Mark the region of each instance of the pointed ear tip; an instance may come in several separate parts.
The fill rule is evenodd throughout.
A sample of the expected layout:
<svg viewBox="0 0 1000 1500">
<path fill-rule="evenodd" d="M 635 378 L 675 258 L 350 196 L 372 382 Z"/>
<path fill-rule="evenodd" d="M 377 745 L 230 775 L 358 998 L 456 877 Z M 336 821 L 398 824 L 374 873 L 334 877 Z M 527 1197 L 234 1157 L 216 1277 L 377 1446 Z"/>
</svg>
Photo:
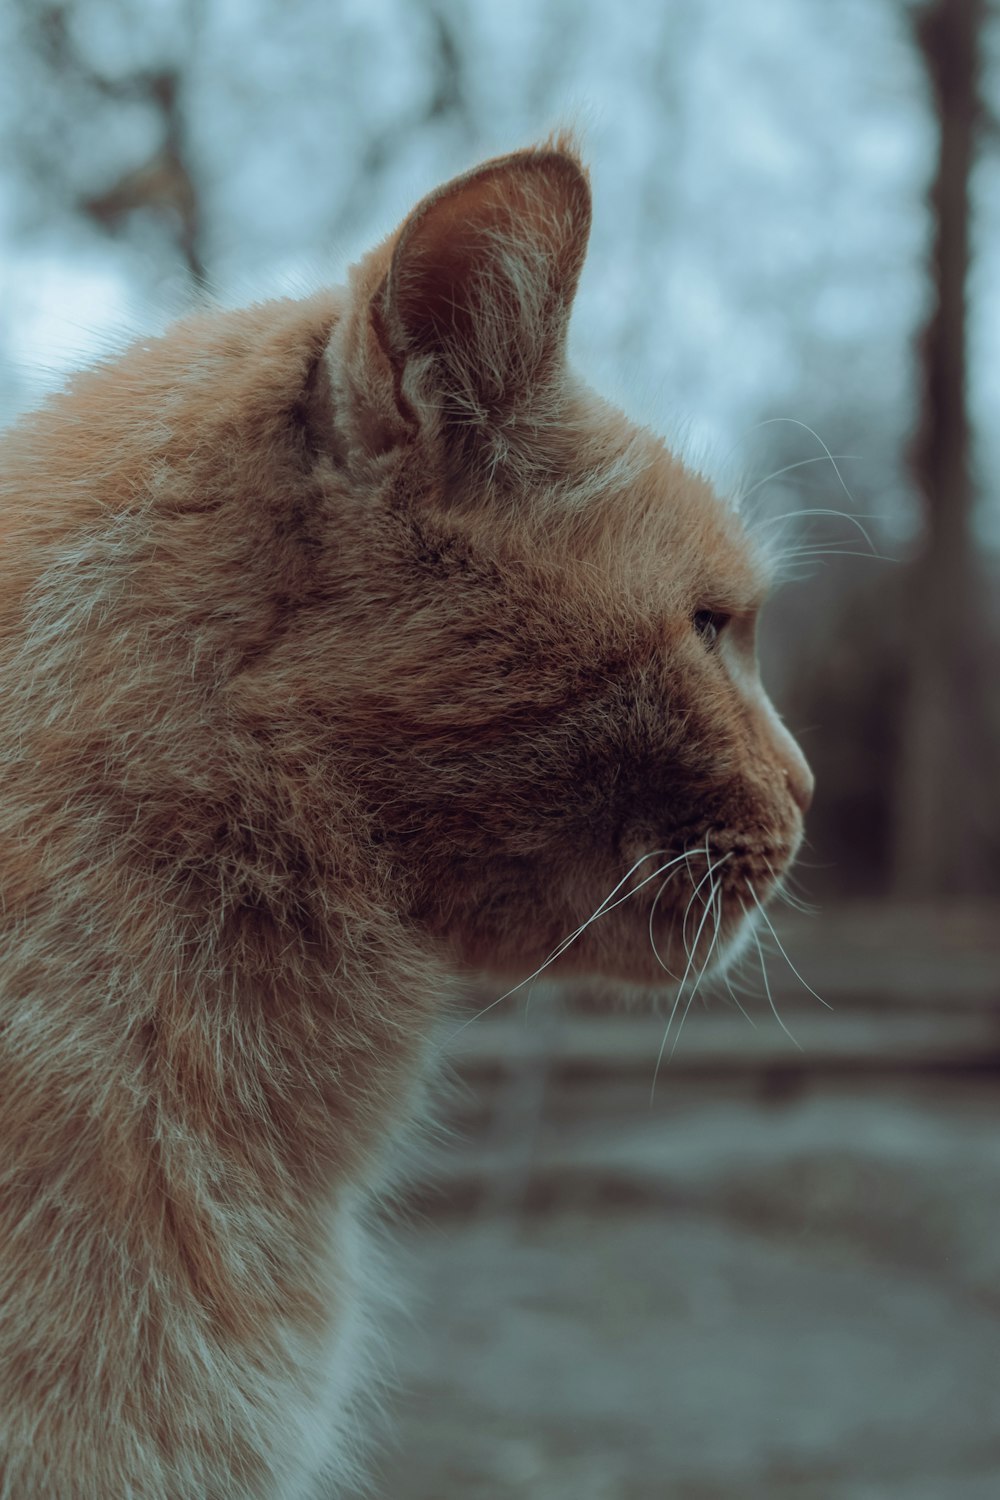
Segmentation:
<svg viewBox="0 0 1000 1500">
<path fill-rule="evenodd" d="M 512 184 L 519 178 L 525 184 L 530 177 L 541 186 L 542 196 L 551 200 L 561 200 L 578 225 L 589 228 L 592 210 L 592 198 L 589 173 L 580 155 L 574 138 L 566 131 L 542 143 L 484 163 L 469 176 L 482 182 L 506 180 Z"/>
<path fill-rule="evenodd" d="M 580 176 L 589 181 L 589 171 L 584 161 L 582 141 L 575 130 L 567 127 L 555 130 L 538 149 L 564 159 L 573 167 Z"/>
<path fill-rule="evenodd" d="M 527 173 L 539 173 L 555 191 L 562 191 L 574 204 L 574 218 L 589 227 L 591 204 L 589 174 L 579 155 L 574 137 L 567 131 L 552 137 L 542 144 L 483 161 L 465 173 L 441 185 L 419 203 L 402 225 L 396 242 L 394 260 L 398 260 L 412 244 L 417 236 L 425 234 L 433 223 L 463 198 L 475 205 L 477 198 L 483 203 L 498 202 L 490 188 L 499 188 L 501 201 L 505 196 L 504 179 L 509 183 Z"/>
<path fill-rule="evenodd" d="M 574 183 L 579 191 L 590 198 L 590 180 L 589 171 L 583 160 L 579 142 L 572 132 L 566 130 L 555 133 L 543 143 L 507 158 L 512 165 L 518 163 L 556 172 Z"/>
</svg>

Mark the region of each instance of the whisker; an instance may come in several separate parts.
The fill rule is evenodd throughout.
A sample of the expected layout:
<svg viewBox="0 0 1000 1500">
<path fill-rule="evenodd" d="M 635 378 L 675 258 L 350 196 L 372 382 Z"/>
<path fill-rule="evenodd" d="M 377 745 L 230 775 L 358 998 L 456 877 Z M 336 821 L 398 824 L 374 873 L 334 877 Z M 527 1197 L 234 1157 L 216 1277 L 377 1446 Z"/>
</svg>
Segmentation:
<svg viewBox="0 0 1000 1500">
<path fill-rule="evenodd" d="M 884 518 L 877 512 L 845 512 L 837 508 L 821 506 L 806 506 L 800 508 L 760 518 L 755 524 L 759 527 L 779 525 L 786 521 L 810 517 L 824 517 L 850 521 L 852 524 L 860 519 L 876 521 Z M 816 459 L 809 462 L 817 462 L 822 460 Z"/>
<path fill-rule="evenodd" d="M 825 543 L 804 543 L 782 549 L 781 558 L 783 563 L 791 562 L 796 564 L 807 561 L 838 557 L 859 558 L 887 563 L 897 563 L 899 559 L 877 551 L 859 551 L 837 542 Z"/>
<path fill-rule="evenodd" d="M 695 884 L 685 909 L 682 922 L 682 938 L 687 956 L 691 958 L 692 952 L 687 943 L 687 930 L 688 918 L 699 890 L 712 873 L 712 861 L 709 849 L 710 830 L 705 835 L 704 851 L 707 868 L 704 876 Z M 703 853 L 699 845 L 696 850 L 690 850 L 689 853 Z"/>
<path fill-rule="evenodd" d="M 664 882 L 654 901 L 650 916 L 649 929 L 651 948 L 659 964 L 672 979 L 676 977 L 662 959 L 657 948 L 653 932 L 653 924 L 656 907 L 668 881 L 676 871 L 672 871 Z M 687 957 L 691 957 L 691 951 L 688 945 L 686 933 L 688 915 L 698 890 L 711 873 L 711 861 L 709 858 L 709 867 L 693 889 L 685 910 L 682 925 L 682 939 Z M 689 877 L 694 880 L 690 873 L 690 854 L 701 852 L 700 848 L 696 850 L 685 850 L 683 858 L 688 867 Z"/>
<path fill-rule="evenodd" d="M 805 989 L 827 1009 L 832 1010 L 833 1006 L 815 991 L 802 976 L 792 962 L 778 936 L 751 882 L 747 880 L 747 886 L 764 922 L 768 928 L 778 948 L 789 968 Z"/>
<path fill-rule="evenodd" d="M 694 965 L 697 948 L 711 905 L 706 903 L 695 937 L 693 946 L 688 953 L 688 961 L 681 979 L 668 1019 L 654 1069 L 650 1095 L 650 1105 L 653 1102 L 658 1075 L 669 1038 L 687 980 Z M 700 887 L 731 857 L 728 852 L 714 867 L 711 865 L 692 893 L 692 902 Z M 715 940 L 707 958 L 710 959 Z"/>
<path fill-rule="evenodd" d="M 655 880 L 667 870 L 683 861 L 687 857 L 683 854 L 677 856 L 666 864 L 660 867 L 651 874 L 647 876 L 631 891 L 620 897 L 610 905 L 605 905 L 624 882 L 620 881 L 601 906 L 595 912 L 577 931 L 569 941 L 573 941 L 593 922 L 599 917 L 605 915 L 609 912 L 630 899 L 640 891 Z M 565 947 L 560 946 L 559 953 L 565 951 Z M 636 866 L 633 866 L 629 873 L 629 875 L 633 872 Z M 657 855 L 667 851 L 656 851 Z M 644 859 L 649 858 L 650 854 L 642 857 Z M 560 956 L 558 953 L 553 956 Z M 641 863 L 641 860 L 636 863 Z"/>
<path fill-rule="evenodd" d="M 770 482 L 792 471 L 803 467 L 825 462 L 828 456 L 824 454 L 788 464 L 774 471 L 754 484 L 738 496 L 736 504 L 741 505 L 754 494 Z M 858 459 L 861 455 L 851 454 L 840 454 L 835 457 L 841 460 L 850 459 Z"/>
<path fill-rule="evenodd" d="M 742 1004 L 728 976 L 724 974 L 723 978 L 726 989 L 730 998 L 737 1008 L 753 1029 L 756 1029 L 756 1023 L 752 1017 Z"/>
<path fill-rule="evenodd" d="M 775 886 L 775 897 L 792 910 L 802 915 L 809 916 L 815 916 L 819 909 L 814 905 L 804 901 L 782 886 Z"/>
<path fill-rule="evenodd" d="M 619 881 L 586 921 L 560 942 L 537 969 L 459 1025 L 448 1037 L 442 1045 L 442 1050 L 449 1045 L 469 1026 L 480 1019 L 498 1005 L 536 979 L 572 945 L 591 924 L 627 900 L 638 894 L 643 888 L 673 866 L 682 862 L 686 857 L 685 852 L 677 856 L 646 877 L 631 891 L 614 901 L 612 899 L 640 865 L 647 860 L 665 854 L 665 849 L 648 852 L 635 861 L 633 865 Z"/>
<path fill-rule="evenodd" d="M 672 1059 L 678 1046 L 685 1022 L 699 990 L 717 945 L 720 930 L 721 904 L 720 898 L 720 909 L 715 918 L 715 926 L 711 942 L 707 953 L 681 1015 L 677 1030 L 668 1055 L 668 1064 Z M 720 890 L 721 882 L 713 882 L 709 898 L 709 909 L 714 909 L 715 894 Z"/>
<path fill-rule="evenodd" d="M 666 888 L 676 871 L 676 869 L 667 875 L 655 897 L 651 908 L 648 926 L 651 949 L 657 961 L 667 974 L 672 978 L 676 977 L 662 959 L 657 948 L 654 933 L 654 923 L 657 907 Z"/>
<path fill-rule="evenodd" d="M 825 456 L 829 461 L 845 494 L 856 513 L 857 507 L 855 499 L 844 479 L 836 460 L 825 442 L 816 431 L 807 424 L 798 419 L 787 417 L 777 417 L 770 419 L 766 419 L 759 424 L 760 427 L 782 423 L 796 426 L 810 434 L 821 447 Z"/>
<path fill-rule="evenodd" d="M 755 524 L 761 529 L 766 526 L 779 525 L 787 521 L 804 518 L 825 517 L 847 521 L 857 528 L 870 550 L 870 554 L 863 555 L 877 554 L 877 550 L 869 532 L 863 525 L 858 515 L 827 507 L 805 507 L 797 510 L 789 511 L 773 517 L 767 517 Z"/>
<path fill-rule="evenodd" d="M 751 934 L 757 949 L 765 991 L 770 1007 L 779 1025 L 799 1052 L 803 1050 L 782 1019 L 777 1009 L 772 995 L 767 973 L 763 950 L 756 930 L 751 927 Z"/>
<path fill-rule="evenodd" d="M 714 919 L 715 923 L 713 935 L 706 961 L 700 972 L 688 1004 L 688 1008 L 698 992 L 701 981 L 704 975 L 707 963 L 715 949 L 718 940 L 721 920 L 721 895 L 718 910 L 714 912 Z M 714 909 L 715 897 L 721 886 L 721 882 L 713 880 L 708 899 L 710 908 Z M 719 860 L 715 866 L 715 870 L 720 869 L 725 860 Z M 706 834 L 706 856 L 708 859 L 708 838 Z M 674 1048 L 670 1050 L 672 1056 Z M 709 857 L 709 864 L 711 867 L 711 861 Z"/>
<path fill-rule="evenodd" d="M 791 877 L 787 875 L 778 877 L 770 861 L 765 857 L 764 862 L 774 882 L 774 892 L 776 896 L 792 909 L 806 916 L 815 916 L 819 909 L 815 904 L 807 902 L 790 889 Z"/>
</svg>

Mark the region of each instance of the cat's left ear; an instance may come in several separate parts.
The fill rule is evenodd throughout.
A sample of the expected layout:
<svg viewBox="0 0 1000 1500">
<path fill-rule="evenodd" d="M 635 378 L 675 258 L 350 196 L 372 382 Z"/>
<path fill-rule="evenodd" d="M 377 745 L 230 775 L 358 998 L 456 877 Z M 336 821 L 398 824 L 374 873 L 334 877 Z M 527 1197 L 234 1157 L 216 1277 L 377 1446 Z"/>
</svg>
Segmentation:
<svg viewBox="0 0 1000 1500">
<path fill-rule="evenodd" d="M 387 243 L 361 263 L 352 276 L 350 303 L 331 341 L 330 366 L 337 423 L 348 450 L 359 444 L 371 456 L 421 434 L 464 446 L 544 425 L 564 381 L 566 328 L 586 249 L 591 220 L 588 178 L 574 153 L 567 146 L 555 145 L 496 159 L 445 185 L 422 202 Z"/>
</svg>

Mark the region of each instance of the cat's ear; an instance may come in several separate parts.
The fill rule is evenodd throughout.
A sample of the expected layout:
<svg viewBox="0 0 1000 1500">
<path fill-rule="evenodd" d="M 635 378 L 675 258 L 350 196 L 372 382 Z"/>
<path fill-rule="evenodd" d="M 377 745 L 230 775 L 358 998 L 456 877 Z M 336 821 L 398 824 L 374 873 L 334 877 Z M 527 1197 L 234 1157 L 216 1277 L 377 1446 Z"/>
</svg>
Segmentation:
<svg viewBox="0 0 1000 1500">
<path fill-rule="evenodd" d="M 340 398 L 353 406 L 352 436 L 372 452 L 383 451 L 419 431 L 462 446 L 544 424 L 562 380 L 569 313 L 585 255 L 590 223 L 590 191 L 584 170 L 570 149 L 558 144 L 494 160 L 445 185 L 420 203 L 391 240 L 355 269 L 351 300 L 331 345 L 331 373 Z"/>
</svg>

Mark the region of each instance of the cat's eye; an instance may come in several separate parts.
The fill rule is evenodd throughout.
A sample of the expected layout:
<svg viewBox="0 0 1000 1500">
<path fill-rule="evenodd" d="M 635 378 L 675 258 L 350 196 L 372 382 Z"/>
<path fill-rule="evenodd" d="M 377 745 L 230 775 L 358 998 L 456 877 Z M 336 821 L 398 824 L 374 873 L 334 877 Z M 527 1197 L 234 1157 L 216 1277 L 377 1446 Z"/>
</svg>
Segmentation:
<svg viewBox="0 0 1000 1500">
<path fill-rule="evenodd" d="M 696 612 L 692 617 L 692 624 L 696 633 L 702 640 L 707 649 L 711 651 L 715 647 L 722 632 L 728 623 L 730 617 L 722 612 L 703 609 Z"/>
</svg>

